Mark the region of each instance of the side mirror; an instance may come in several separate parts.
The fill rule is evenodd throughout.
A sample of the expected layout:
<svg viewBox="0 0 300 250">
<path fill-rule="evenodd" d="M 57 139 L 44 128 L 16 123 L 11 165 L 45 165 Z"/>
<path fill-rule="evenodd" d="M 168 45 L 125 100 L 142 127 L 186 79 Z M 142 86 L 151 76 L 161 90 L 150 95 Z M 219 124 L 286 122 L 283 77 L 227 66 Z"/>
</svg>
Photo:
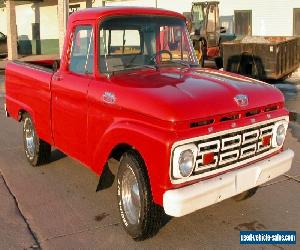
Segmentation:
<svg viewBox="0 0 300 250">
<path fill-rule="evenodd" d="M 225 27 L 220 27 L 220 33 L 226 33 L 226 31 L 227 31 Z"/>
</svg>

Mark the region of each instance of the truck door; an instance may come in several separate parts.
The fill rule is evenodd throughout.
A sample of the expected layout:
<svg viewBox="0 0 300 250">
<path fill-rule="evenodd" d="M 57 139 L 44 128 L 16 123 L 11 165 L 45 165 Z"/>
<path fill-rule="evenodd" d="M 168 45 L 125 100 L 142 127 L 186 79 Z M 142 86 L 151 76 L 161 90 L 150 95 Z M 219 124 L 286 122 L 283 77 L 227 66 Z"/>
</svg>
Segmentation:
<svg viewBox="0 0 300 250">
<path fill-rule="evenodd" d="M 59 71 L 54 75 L 52 83 L 52 123 L 54 142 L 57 147 L 69 155 L 79 160 L 84 163 L 86 163 L 87 153 L 87 129 L 88 89 L 93 73 L 94 37 L 93 27 L 92 24 L 78 23 L 74 25 L 72 32 L 68 64 L 66 68 Z"/>
</svg>

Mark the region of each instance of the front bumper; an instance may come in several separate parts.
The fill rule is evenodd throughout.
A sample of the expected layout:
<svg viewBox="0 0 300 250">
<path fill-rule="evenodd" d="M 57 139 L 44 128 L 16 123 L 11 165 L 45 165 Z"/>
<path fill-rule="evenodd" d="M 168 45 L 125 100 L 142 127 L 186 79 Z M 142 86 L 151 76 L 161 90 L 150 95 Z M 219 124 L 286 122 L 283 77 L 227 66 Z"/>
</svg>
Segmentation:
<svg viewBox="0 0 300 250">
<path fill-rule="evenodd" d="M 291 149 L 287 150 L 267 159 L 255 163 L 249 166 L 206 180 L 200 182 L 186 187 L 166 191 L 163 196 L 163 205 L 166 214 L 176 217 L 184 216 L 197 210 L 219 202 L 225 199 L 232 197 L 245 191 L 260 185 L 287 172 L 291 167 L 294 153 Z"/>
</svg>

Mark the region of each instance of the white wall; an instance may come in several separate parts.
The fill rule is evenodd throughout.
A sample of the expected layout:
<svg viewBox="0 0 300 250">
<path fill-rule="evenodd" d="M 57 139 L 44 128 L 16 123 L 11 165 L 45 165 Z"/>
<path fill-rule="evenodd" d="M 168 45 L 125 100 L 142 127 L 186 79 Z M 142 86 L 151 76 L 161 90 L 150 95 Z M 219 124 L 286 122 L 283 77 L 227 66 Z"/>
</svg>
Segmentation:
<svg viewBox="0 0 300 250">
<path fill-rule="evenodd" d="M 31 8 L 32 4 L 23 4 L 25 5 L 20 5 L 16 6 L 16 15 L 17 29 L 17 33 L 18 37 L 22 37 L 23 40 L 31 40 L 32 38 L 32 23 L 34 23 L 34 10 Z"/>
<path fill-rule="evenodd" d="M 252 10 L 252 31 L 253 35 L 292 35 L 293 31 L 293 8 L 300 8 L 300 0 L 220 0 L 220 16 L 234 16 L 234 10 Z M 56 0 L 46 0 L 41 3 L 40 12 L 40 21 L 41 25 L 40 30 L 42 39 L 58 39 L 58 29 Z M 32 39 L 32 30 L 31 25 L 34 21 L 34 9 L 31 8 L 32 4 L 25 4 L 16 6 L 17 17 L 18 35 L 24 35 Z M 158 7 L 175 11 L 182 13 L 190 11 L 192 3 L 197 0 L 158 0 Z M 155 7 L 155 0 L 129 0 L 131 1 L 117 2 L 110 2 L 106 4 L 109 6 L 125 6 L 144 6 Z M 6 16 L 5 9 L 0 9 L 0 31 L 6 34 Z M 101 6 L 101 0 L 96 0 L 92 7 Z M 80 7 L 81 9 L 85 8 L 85 2 L 80 2 Z M 76 3 L 72 1 L 72 4 Z"/>
<path fill-rule="evenodd" d="M 181 13 L 185 12 L 189 12 L 191 10 L 192 2 L 195 2 L 195 0 L 157 0 L 158 6 L 158 8 L 161 8 L 175 11 Z M 114 2 L 109 2 L 105 5 L 112 6 L 132 6 L 151 7 L 155 7 L 156 1 L 154 0 L 130 0 L 132 1 Z"/>
<path fill-rule="evenodd" d="M 48 6 L 45 4 L 49 1 L 40 5 L 40 33 L 41 39 L 58 39 L 58 35 L 59 31 L 57 13 L 57 1 L 52 1 L 53 5 Z"/>
<path fill-rule="evenodd" d="M 0 32 L 4 33 L 5 34 L 7 33 L 6 16 L 6 9 L 4 8 L 0 8 Z"/>
<path fill-rule="evenodd" d="M 238 0 L 220 0 L 220 16 L 234 16 L 234 10 L 252 10 L 252 35 L 272 35 L 277 36 L 281 35 L 286 36 L 293 34 L 293 8 L 300 8 L 300 0 Z"/>
<path fill-rule="evenodd" d="M 293 8 L 300 8 L 300 0 L 219 0 L 220 4 L 220 16 L 234 16 L 234 10 L 252 10 L 252 35 L 281 35 L 285 36 L 293 34 Z M 196 0 L 158 0 L 158 7 L 176 11 L 180 13 L 191 11 L 192 2 L 196 2 Z M 110 3 L 106 5 L 125 5 L 148 6 L 155 7 L 155 0 L 138 0 L 134 1 L 130 1 Z"/>
</svg>

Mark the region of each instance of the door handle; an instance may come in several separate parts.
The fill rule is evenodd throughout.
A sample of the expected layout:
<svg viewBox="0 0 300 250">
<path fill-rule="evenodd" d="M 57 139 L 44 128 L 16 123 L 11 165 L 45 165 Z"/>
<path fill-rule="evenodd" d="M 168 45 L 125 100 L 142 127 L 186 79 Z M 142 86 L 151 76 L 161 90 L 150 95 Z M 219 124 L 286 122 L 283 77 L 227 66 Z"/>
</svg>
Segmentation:
<svg viewBox="0 0 300 250">
<path fill-rule="evenodd" d="M 62 81 L 63 79 L 62 75 L 58 73 L 57 73 L 53 75 L 53 80 L 58 81 Z"/>
</svg>

